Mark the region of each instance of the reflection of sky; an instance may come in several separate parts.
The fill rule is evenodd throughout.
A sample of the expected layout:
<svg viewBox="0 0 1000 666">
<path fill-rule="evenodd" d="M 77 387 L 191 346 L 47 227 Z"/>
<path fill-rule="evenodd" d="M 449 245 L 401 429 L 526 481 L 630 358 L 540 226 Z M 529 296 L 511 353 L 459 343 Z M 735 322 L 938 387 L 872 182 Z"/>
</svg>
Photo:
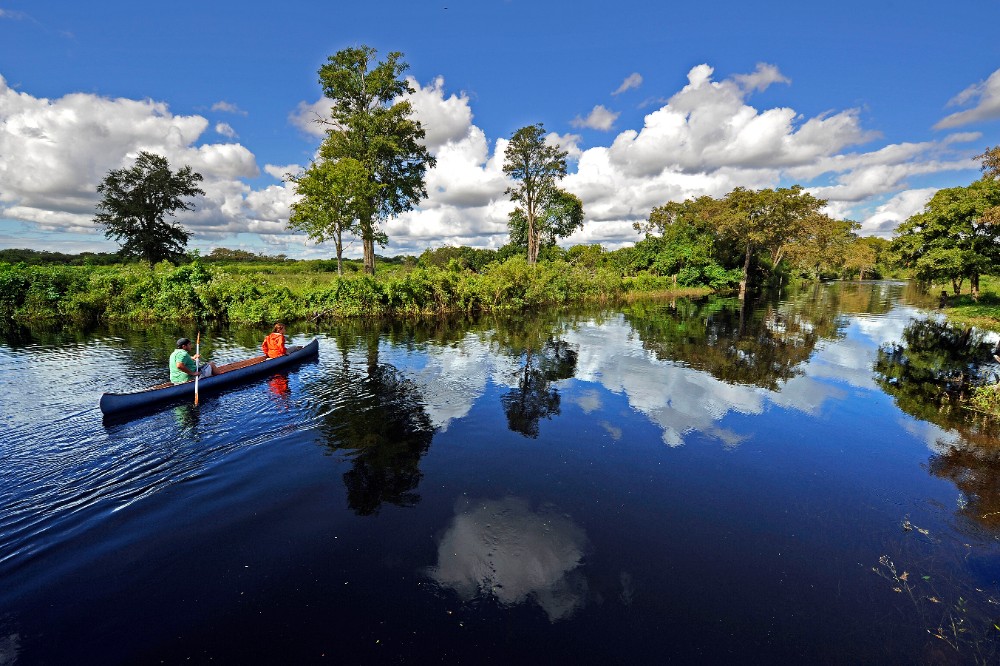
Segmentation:
<svg viewBox="0 0 1000 666">
<path fill-rule="evenodd" d="M 627 398 L 630 406 L 661 427 L 663 441 L 670 446 L 681 446 L 688 435 L 696 431 L 732 446 L 739 444 L 741 436 L 719 425 L 728 414 L 762 414 L 770 405 L 814 415 L 820 412 L 826 402 L 845 398 L 851 390 L 879 391 L 871 371 L 879 345 L 901 339 L 906 325 L 924 313 L 910 306 L 896 306 L 886 315 L 851 315 L 844 328 L 844 338 L 820 341 L 808 362 L 798 367 L 799 375 L 784 383 L 777 392 L 754 386 L 725 383 L 704 372 L 673 362 L 660 360 L 647 350 L 624 317 L 604 319 L 601 323 L 579 322 L 562 336 L 578 353 L 576 373 L 577 391 L 566 397 L 589 415 L 602 408 L 601 391 L 580 385 L 585 381 Z M 486 341 L 471 334 L 458 343 L 444 347 L 429 347 L 424 367 L 412 371 L 414 379 L 422 385 L 428 413 L 437 427 L 444 429 L 451 420 L 464 417 L 489 384 L 515 387 L 520 369 L 519 359 L 492 354 Z M 949 434 L 929 424 L 920 431 L 929 445 L 954 438 Z"/>
<path fill-rule="evenodd" d="M 476 399 L 483 394 L 495 362 L 488 348 L 476 336 L 469 334 L 460 341 L 446 346 L 428 346 L 424 367 L 411 373 L 412 379 L 421 385 L 421 394 L 425 402 L 425 409 L 435 428 L 444 431 L 452 420 L 461 418 L 468 414 Z"/>
<path fill-rule="evenodd" d="M 510 497 L 500 500 L 465 501 L 456 506 L 456 515 L 439 543 L 437 564 L 427 572 L 439 584 L 455 591 L 464 602 L 483 596 L 492 596 L 505 605 L 521 604 L 531 599 L 540 605 L 552 622 L 567 617 L 586 602 L 587 582 L 579 570 L 587 543 L 585 533 L 566 516 L 544 507 L 534 512 L 524 499 Z"/>
</svg>

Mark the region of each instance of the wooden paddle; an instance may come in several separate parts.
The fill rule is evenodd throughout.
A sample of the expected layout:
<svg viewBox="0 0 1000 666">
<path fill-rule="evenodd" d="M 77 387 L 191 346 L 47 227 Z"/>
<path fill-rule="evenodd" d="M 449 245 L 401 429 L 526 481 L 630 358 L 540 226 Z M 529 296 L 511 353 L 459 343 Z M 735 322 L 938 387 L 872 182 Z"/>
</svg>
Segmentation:
<svg viewBox="0 0 1000 666">
<path fill-rule="evenodd" d="M 199 360 L 200 362 L 200 330 L 196 337 L 196 372 L 194 392 L 194 404 L 196 407 L 199 403 L 199 397 L 198 384 L 200 373 Z"/>
</svg>

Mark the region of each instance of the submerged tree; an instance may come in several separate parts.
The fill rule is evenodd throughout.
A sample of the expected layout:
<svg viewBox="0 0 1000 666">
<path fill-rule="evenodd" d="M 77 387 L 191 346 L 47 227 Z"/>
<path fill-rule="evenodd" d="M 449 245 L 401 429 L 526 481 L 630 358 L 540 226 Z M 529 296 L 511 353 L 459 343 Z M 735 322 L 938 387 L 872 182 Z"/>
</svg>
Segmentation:
<svg viewBox="0 0 1000 666">
<path fill-rule="evenodd" d="M 425 132 L 420 122 L 413 117 L 412 104 L 404 97 L 414 91 L 403 75 L 408 67 L 399 52 L 390 52 L 384 61 L 376 62 L 376 50 L 366 45 L 344 49 L 331 56 L 319 70 L 319 80 L 325 96 L 332 101 L 331 118 L 323 121 L 327 126 L 327 136 L 320 149 L 321 160 L 335 165 L 351 159 L 359 166 L 346 168 L 340 174 L 337 197 L 341 203 L 351 201 L 350 210 L 338 210 L 327 221 L 339 223 L 354 217 L 363 246 L 364 270 L 373 275 L 375 260 L 374 243 L 384 245 L 388 239 L 379 225 L 386 220 L 413 208 L 426 194 L 424 177 L 427 169 L 436 163 L 423 144 Z M 330 212 L 329 201 L 316 208 Z"/>
<path fill-rule="evenodd" d="M 740 284 L 740 298 L 744 297 L 747 289 L 752 261 L 759 251 L 766 253 L 772 266 L 776 266 L 782 258 L 790 243 L 803 235 L 807 220 L 819 216 L 819 210 L 827 203 L 803 191 L 801 186 L 796 185 L 790 188 L 766 189 L 755 191 L 740 187 L 736 188 L 724 198 L 726 212 L 718 217 L 722 235 L 736 242 L 743 251 L 743 278 Z"/>
<path fill-rule="evenodd" d="M 154 263 L 164 260 L 175 260 L 183 256 L 190 234 L 186 229 L 165 219 L 180 210 L 193 210 L 195 205 L 185 202 L 184 198 L 206 193 L 195 184 L 204 179 L 188 165 L 175 172 L 171 171 L 166 158 L 142 150 L 131 168 L 124 168 L 110 171 L 97 188 L 97 192 L 102 195 L 94 221 L 105 226 L 105 236 L 120 243 L 122 256 L 139 258 Z"/>
<path fill-rule="evenodd" d="M 554 244 L 556 238 L 568 236 L 583 224 L 583 206 L 579 198 L 557 187 L 557 183 L 566 175 L 566 151 L 546 142 L 543 124 L 525 126 L 515 132 L 506 148 L 503 170 L 507 176 L 517 181 L 517 185 L 507 188 L 506 193 L 518 206 L 510 215 L 509 224 L 512 244 L 526 246 L 528 264 L 536 264 L 541 247 L 546 243 Z"/>
</svg>

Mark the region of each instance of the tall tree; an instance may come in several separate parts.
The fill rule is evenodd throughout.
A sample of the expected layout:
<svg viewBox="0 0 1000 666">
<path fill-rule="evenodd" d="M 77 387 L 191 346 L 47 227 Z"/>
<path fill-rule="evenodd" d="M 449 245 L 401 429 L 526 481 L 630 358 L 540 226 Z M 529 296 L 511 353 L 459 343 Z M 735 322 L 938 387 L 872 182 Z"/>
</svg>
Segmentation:
<svg viewBox="0 0 1000 666">
<path fill-rule="evenodd" d="M 359 203 L 352 212 L 357 214 L 357 228 L 363 244 L 364 270 L 374 274 L 375 242 L 384 245 L 388 239 L 379 225 L 387 219 L 412 209 L 426 194 L 424 177 L 427 169 L 436 163 L 423 144 L 425 132 L 420 122 L 414 118 L 412 106 L 404 96 L 415 91 L 402 76 L 408 68 L 399 52 L 390 52 L 384 61 L 377 61 L 375 49 L 365 46 L 344 49 L 329 57 L 318 73 L 324 95 L 332 101 L 331 117 L 326 121 L 327 135 L 320 149 L 320 159 L 334 163 L 349 159 L 356 161 L 360 169 L 351 168 L 352 176 L 342 182 L 350 185 L 350 192 L 337 194 L 344 201 L 363 195 L 366 200 L 363 205 Z M 337 218 L 343 220 L 348 213 L 341 211 Z"/>
<path fill-rule="evenodd" d="M 175 173 L 171 171 L 166 158 L 142 150 L 131 168 L 111 170 L 96 189 L 102 195 L 94 221 L 105 226 L 105 236 L 120 243 L 122 256 L 141 258 L 153 263 L 166 259 L 175 260 L 183 256 L 190 234 L 186 229 L 165 219 L 179 210 L 193 210 L 195 206 L 182 198 L 206 194 L 195 184 L 204 178 L 188 166 L 184 166 Z"/>
<path fill-rule="evenodd" d="M 337 260 L 338 274 L 342 274 L 343 234 L 357 232 L 360 219 L 364 218 L 377 191 L 377 185 L 370 180 L 362 164 L 353 158 L 344 158 L 338 161 L 320 160 L 312 163 L 303 173 L 289 178 L 295 185 L 296 193 L 301 196 L 292 206 L 288 224 L 289 228 L 305 232 L 310 239 L 316 242 L 334 241 Z"/>
<path fill-rule="evenodd" d="M 669 202 L 652 210 L 647 220 L 635 222 L 633 228 L 646 234 L 646 238 L 635 245 L 635 267 L 647 269 L 662 275 L 673 275 L 679 284 L 686 286 L 708 284 L 715 288 L 727 287 L 739 281 L 734 271 L 724 267 L 734 262 L 724 243 L 718 242 L 718 218 L 724 211 L 722 202 L 708 195 L 679 202 Z"/>
<path fill-rule="evenodd" d="M 913 269 L 918 280 L 929 282 L 951 280 L 957 295 L 965 278 L 969 279 L 973 297 L 978 299 L 980 275 L 995 269 L 1000 262 L 1000 222 L 989 214 L 1000 205 L 1000 179 L 983 178 L 965 187 L 946 188 L 938 191 L 926 205 L 923 211 L 910 217 L 897 228 L 891 247 L 904 265 Z"/>
<path fill-rule="evenodd" d="M 542 248 L 555 245 L 558 238 L 563 238 L 570 235 L 583 224 L 584 215 L 582 201 L 575 195 L 559 188 L 549 188 L 542 198 L 535 226 L 537 237 L 535 248 L 536 254 Z M 517 208 L 510 215 L 508 223 L 510 234 L 510 243 L 526 249 L 529 245 L 528 220 L 523 209 Z"/>
<path fill-rule="evenodd" d="M 760 252 L 766 252 L 772 266 L 777 266 L 790 242 L 802 235 L 806 219 L 817 214 L 827 202 L 804 192 L 801 186 L 796 185 L 790 188 L 766 189 L 755 191 L 740 187 L 736 188 L 724 198 L 726 212 L 718 217 L 721 234 L 741 245 L 743 252 L 743 278 L 740 283 L 740 299 L 745 296 L 752 259 Z"/>
<path fill-rule="evenodd" d="M 517 244 L 520 240 L 526 246 L 529 265 L 536 263 L 540 247 L 546 240 L 554 244 L 556 237 L 565 237 L 581 226 L 583 221 L 583 203 L 575 196 L 558 188 L 556 184 L 566 175 L 566 162 L 567 152 L 546 142 L 543 125 L 539 123 L 521 128 L 514 133 L 506 149 L 503 172 L 517 182 L 516 186 L 508 187 L 505 193 L 519 206 L 510 214 L 509 225 L 512 243 Z"/>
<path fill-rule="evenodd" d="M 866 275 L 875 276 L 879 257 L 878 253 L 870 238 L 855 238 L 849 243 L 845 249 L 842 268 L 846 278 L 856 272 L 859 280 L 864 280 Z"/>
</svg>

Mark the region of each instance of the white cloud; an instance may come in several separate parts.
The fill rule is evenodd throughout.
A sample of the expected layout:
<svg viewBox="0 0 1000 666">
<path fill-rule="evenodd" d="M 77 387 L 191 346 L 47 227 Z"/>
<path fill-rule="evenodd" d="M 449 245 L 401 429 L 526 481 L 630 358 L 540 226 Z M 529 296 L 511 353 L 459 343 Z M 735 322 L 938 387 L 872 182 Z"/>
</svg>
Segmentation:
<svg viewBox="0 0 1000 666">
<path fill-rule="evenodd" d="M 289 115 L 289 122 L 308 135 L 321 138 L 325 136 L 326 127 L 322 121 L 329 118 L 332 107 L 332 101 L 324 97 L 313 103 L 300 102 L 297 106 L 295 111 Z"/>
<path fill-rule="evenodd" d="M 601 105 L 596 105 L 586 118 L 577 117 L 570 121 L 571 126 L 578 128 L 587 128 L 605 131 L 611 130 L 615 121 L 621 113 L 612 111 Z"/>
<path fill-rule="evenodd" d="M 421 121 L 426 133 L 424 144 L 432 153 L 449 143 L 463 141 L 472 127 L 472 114 L 467 95 L 463 93 L 457 96 L 453 94 L 446 97 L 443 77 L 437 77 L 429 86 L 423 87 L 412 78 L 408 80 L 415 92 L 406 96 L 412 105 L 415 117 Z"/>
<path fill-rule="evenodd" d="M 633 73 L 625 78 L 621 85 L 614 91 L 610 94 L 616 96 L 628 90 L 640 87 L 643 82 L 643 77 L 638 73 Z"/>
<path fill-rule="evenodd" d="M 934 125 L 934 129 L 949 129 L 973 123 L 1000 119 L 1000 68 L 989 76 L 986 81 L 975 84 L 965 89 L 949 102 L 948 106 L 961 106 L 971 102 L 975 104 L 972 108 L 954 113 L 947 116 Z"/>
<path fill-rule="evenodd" d="M 297 164 L 283 165 L 278 165 L 266 164 L 264 167 L 264 171 L 276 179 L 284 182 L 287 175 L 293 175 L 302 170 L 302 166 Z"/>
<path fill-rule="evenodd" d="M 703 195 L 721 196 L 738 185 L 757 189 L 797 181 L 828 201 L 831 214 L 863 220 L 862 232 L 884 234 L 921 206 L 931 190 L 911 186 L 909 180 L 949 171 L 976 169 L 968 143 L 980 140 L 979 133 L 955 133 L 937 141 L 896 143 L 865 150 L 857 148 L 878 136 L 863 126 L 859 109 L 845 109 L 806 117 L 789 107 L 760 108 L 751 104 L 751 95 L 787 80 L 775 66 L 759 64 L 753 72 L 716 80 L 710 65 L 691 68 L 687 84 L 645 117 L 640 128 L 626 128 L 605 144 L 583 148 L 580 135 L 550 133 L 545 140 L 568 151 L 573 161 L 563 186 L 583 199 L 586 222 L 566 243 L 600 243 L 611 250 L 639 239 L 631 225 L 665 202 Z M 205 137 L 210 127 L 231 141 L 229 124 L 213 124 L 200 115 L 174 115 L 163 101 L 107 98 L 81 92 L 50 100 L 14 90 L 0 77 L 0 218 L 25 221 L 33 231 L 79 231 L 100 237 L 93 219 L 97 185 L 110 169 L 128 166 L 141 149 L 165 155 L 174 168 L 187 164 L 204 176 L 205 197 L 196 202 L 198 209 L 177 219 L 194 232 L 193 245 L 241 233 L 257 233 L 265 244 L 288 247 L 290 256 L 329 253 L 328 248 L 303 245 L 302 237 L 284 228 L 295 191 L 285 183 L 267 186 L 247 184 L 260 173 L 253 152 L 237 142 L 213 143 Z M 474 122 L 469 95 L 448 92 L 440 76 L 424 86 L 412 80 L 411 104 L 427 130 L 426 143 L 438 164 L 427 172 L 427 197 L 418 208 L 385 224 L 391 243 L 381 253 L 414 253 L 448 244 L 495 248 L 507 241 L 507 217 L 513 206 L 503 191 L 510 184 L 501 170 L 507 139 L 490 139 Z M 324 98 L 310 104 L 302 102 L 289 117 L 316 148 L 324 128 L 313 120 L 329 116 L 330 102 Z M 265 165 L 263 171 L 280 182 L 301 165 Z M 960 97 L 963 101 L 986 99 L 992 89 L 986 84 Z M 218 101 L 215 111 L 238 113 L 236 105 Z M 599 113 L 586 120 L 599 125 Z"/>
<path fill-rule="evenodd" d="M 196 202 L 197 211 L 177 218 L 193 230 L 209 232 L 238 227 L 232 213 L 242 208 L 242 192 L 248 189 L 240 180 L 258 175 L 254 156 L 240 144 L 196 144 L 208 127 L 208 121 L 200 116 L 174 116 L 165 103 L 147 100 L 112 99 L 79 92 L 50 100 L 15 91 L 0 76 L 0 217 L 27 221 L 44 231 L 100 233 L 92 220 L 98 199 L 96 187 L 110 170 L 130 166 L 139 152 L 145 150 L 165 156 L 174 169 L 186 164 L 204 176 L 205 197 Z"/>
<path fill-rule="evenodd" d="M 861 222 L 860 235 L 874 235 L 889 238 L 900 223 L 915 214 L 921 212 L 924 207 L 937 190 L 937 188 L 922 188 L 900 192 L 883 204 L 877 207 L 874 213 Z"/>
<path fill-rule="evenodd" d="M 212 105 L 211 109 L 212 111 L 236 114 L 239 115 L 246 116 L 249 114 L 244 110 L 243 110 L 236 105 L 225 101 L 220 101 Z"/>
<path fill-rule="evenodd" d="M 228 138 L 236 138 L 237 134 L 233 128 L 227 123 L 220 122 L 215 125 L 215 132 L 220 135 L 224 136 Z"/>
</svg>

